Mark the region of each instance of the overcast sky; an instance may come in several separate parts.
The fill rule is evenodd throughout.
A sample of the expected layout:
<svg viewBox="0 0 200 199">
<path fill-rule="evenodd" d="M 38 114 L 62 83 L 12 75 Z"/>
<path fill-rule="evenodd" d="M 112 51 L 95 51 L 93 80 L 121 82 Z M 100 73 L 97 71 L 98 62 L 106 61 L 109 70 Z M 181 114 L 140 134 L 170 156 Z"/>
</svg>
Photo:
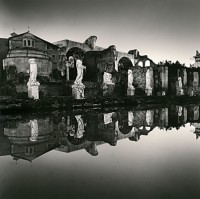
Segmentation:
<svg viewBox="0 0 200 199">
<path fill-rule="evenodd" d="M 98 37 L 97 42 L 97 46 L 107 47 L 114 44 L 118 50 L 126 52 L 132 49 L 138 49 L 142 55 L 146 54 L 156 62 L 168 59 L 174 61 L 178 60 L 182 63 L 188 64 L 195 53 L 196 49 L 200 49 L 200 0 L 0 0 L 0 37 L 7 38 L 14 29 L 16 33 L 22 33 L 27 31 L 29 26 L 32 33 L 42 38 L 51 42 L 67 39 L 83 42 L 91 35 L 95 35 Z"/>
</svg>

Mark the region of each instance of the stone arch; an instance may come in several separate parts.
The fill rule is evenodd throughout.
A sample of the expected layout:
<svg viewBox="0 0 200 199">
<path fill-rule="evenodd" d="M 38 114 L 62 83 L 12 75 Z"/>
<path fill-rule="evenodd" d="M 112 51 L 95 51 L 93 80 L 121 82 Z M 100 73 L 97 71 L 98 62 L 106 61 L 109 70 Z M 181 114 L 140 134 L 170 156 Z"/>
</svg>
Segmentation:
<svg viewBox="0 0 200 199">
<path fill-rule="evenodd" d="M 126 57 L 122 57 L 118 62 L 119 81 L 118 81 L 120 93 L 121 96 L 126 96 L 127 94 L 127 90 L 129 85 L 132 85 L 133 79 L 132 69 L 133 67 L 132 63 L 130 59 Z"/>
<path fill-rule="evenodd" d="M 69 69 L 69 80 L 73 80 L 73 82 L 76 78 L 77 75 L 76 62 L 78 60 L 84 61 L 83 60 L 86 52 L 82 49 L 77 47 L 72 47 L 74 48 L 69 49 L 66 54 L 67 61 L 68 59 L 69 61 L 69 57 L 73 57 L 74 59 L 74 63 Z"/>
</svg>

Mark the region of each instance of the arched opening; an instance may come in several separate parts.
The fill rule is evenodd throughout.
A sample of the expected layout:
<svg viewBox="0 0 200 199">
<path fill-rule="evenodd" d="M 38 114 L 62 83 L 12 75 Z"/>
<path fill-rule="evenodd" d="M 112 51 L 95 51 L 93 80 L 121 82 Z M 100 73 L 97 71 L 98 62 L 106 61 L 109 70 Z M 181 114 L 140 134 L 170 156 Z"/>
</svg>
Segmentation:
<svg viewBox="0 0 200 199">
<path fill-rule="evenodd" d="M 74 64 L 69 67 L 69 80 L 75 81 L 74 80 L 76 79 L 77 73 L 76 65 L 76 61 L 79 60 L 83 61 L 84 55 L 85 55 L 85 51 L 83 49 L 76 47 L 75 47 L 71 48 L 71 49 L 67 51 L 66 56 L 66 57 L 68 61 L 70 57 L 73 57 L 74 60 Z"/>
<path fill-rule="evenodd" d="M 150 60 L 146 60 L 145 63 L 145 67 L 150 67 Z"/>
<path fill-rule="evenodd" d="M 118 127 L 120 131 L 122 134 L 126 134 L 130 133 L 133 128 L 133 127 L 134 126 L 130 125 L 129 120 L 129 113 L 127 116 L 127 113 L 119 113 Z"/>
<path fill-rule="evenodd" d="M 138 66 L 143 67 L 143 63 L 144 62 L 140 61 L 138 62 Z"/>
<path fill-rule="evenodd" d="M 118 63 L 119 79 L 118 83 L 119 87 L 119 95 L 121 96 L 125 96 L 127 95 L 127 91 L 129 83 L 131 86 L 132 84 L 133 79 L 132 72 L 132 71 L 128 69 L 131 69 L 133 67 L 132 63 L 130 59 L 126 57 L 122 57 L 119 61 Z"/>
</svg>

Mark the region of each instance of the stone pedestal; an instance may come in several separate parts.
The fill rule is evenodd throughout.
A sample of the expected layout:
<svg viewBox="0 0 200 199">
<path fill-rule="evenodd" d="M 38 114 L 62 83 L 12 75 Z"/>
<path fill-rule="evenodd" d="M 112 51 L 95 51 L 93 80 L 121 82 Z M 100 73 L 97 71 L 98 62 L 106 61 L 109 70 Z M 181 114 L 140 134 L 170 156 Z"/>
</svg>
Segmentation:
<svg viewBox="0 0 200 199">
<path fill-rule="evenodd" d="M 146 95 L 148 96 L 152 96 L 152 88 L 146 88 L 145 91 Z"/>
<path fill-rule="evenodd" d="M 72 96 L 76 99 L 84 99 L 84 92 L 85 86 L 82 84 L 73 84 L 72 87 Z"/>
<path fill-rule="evenodd" d="M 177 91 L 177 95 L 179 96 L 184 95 L 184 93 L 183 89 L 178 88 Z"/>
<path fill-rule="evenodd" d="M 162 91 L 161 95 L 164 96 L 166 95 L 166 92 L 164 91 Z"/>
<path fill-rule="evenodd" d="M 28 97 L 31 98 L 35 99 L 39 99 L 39 89 L 40 83 L 36 81 L 37 82 L 30 82 L 30 80 L 27 84 L 28 88 Z"/>
<path fill-rule="evenodd" d="M 192 89 L 188 91 L 188 95 L 190 96 L 194 96 L 194 91 Z"/>
<path fill-rule="evenodd" d="M 115 86 L 114 82 L 113 84 L 109 84 L 103 83 L 102 88 L 103 92 L 103 96 L 113 96 L 114 94 L 114 90 Z"/>
<path fill-rule="evenodd" d="M 135 94 L 135 90 L 134 86 L 131 86 L 127 88 L 127 96 L 133 96 Z"/>
</svg>

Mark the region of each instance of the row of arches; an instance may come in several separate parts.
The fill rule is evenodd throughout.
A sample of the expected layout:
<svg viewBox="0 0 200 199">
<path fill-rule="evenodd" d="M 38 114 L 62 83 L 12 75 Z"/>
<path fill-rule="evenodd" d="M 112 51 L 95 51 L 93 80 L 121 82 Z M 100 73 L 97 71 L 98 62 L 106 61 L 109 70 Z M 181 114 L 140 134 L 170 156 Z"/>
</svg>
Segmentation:
<svg viewBox="0 0 200 199">
<path fill-rule="evenodd" d="M 68 75 L 68 80 L 73 82 L 76 78 L 77 72 L 76 66 L 76 62 L 77 60 L 81 60 L 86 67 L 83 78 L 83 81 L 87 81 L 103 83 L 106 81 L 109 81 L 105 83 L 113 83 L 117 84 L 120 92 L 121 97 L 122 96 L 126 96 L 127 94 L 127 88 L 129 88 L 135 86 L 137 87 L 137 85 L 133 85 L 134 80 L 133 73 L 133 72 L 137 66 L 139 66 L 139 68 L 146 66 L 144 67 L 150 67 L 151 65 L 150 60 L 144 60 L 140 61 L 133 66 L 133 63 L 129 57 L 120 57 L 116 60 L 115 61 L 115 71 L 113 72 L 101 71 L 98 67 L 98 61 L 102 59 L 101 51 L 89 51 L 87 52 L 82 49 L 77 47 L 72 47 L 74 48 L 69 49 L 66 54 L 62 54 L 65 58 L 60 60 L 65 64 L 61 63 L 63 69 L 61 70 L 65 70 L 65 74 Z M 146 71 L 146 88 L 150 88 L 151 86 L 151 82 L 150 78 L 151 76 L 150 71 L 148 68 Z M 70 59 L 72 56 L 74 61 L 73 64 L 68 68 L 68 72 L 66 69 L 66 64 Z M 137 72 L 140 73 L 141 71 Z"/>
</svg>

